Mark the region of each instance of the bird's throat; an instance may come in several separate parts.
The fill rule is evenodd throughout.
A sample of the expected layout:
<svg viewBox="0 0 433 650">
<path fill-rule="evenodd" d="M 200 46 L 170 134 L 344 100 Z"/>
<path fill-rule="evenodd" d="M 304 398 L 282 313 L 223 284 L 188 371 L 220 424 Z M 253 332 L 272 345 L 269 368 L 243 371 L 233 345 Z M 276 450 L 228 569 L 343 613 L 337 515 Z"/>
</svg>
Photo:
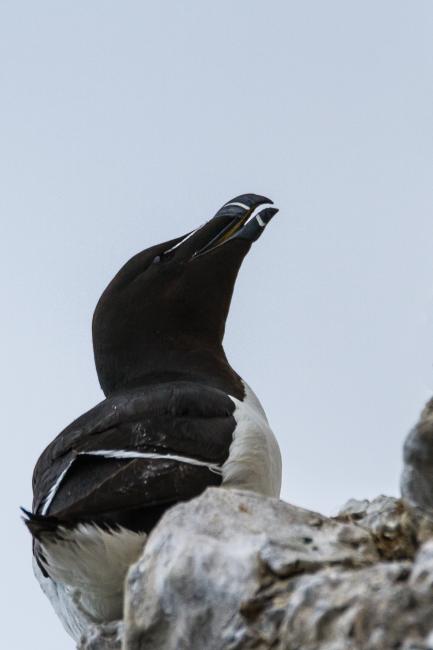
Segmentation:
<svg viewBox="0 0 433 650">
<path fill-rule="evenodd" d="M 236 397 L 242 399 L 244 391 L 242 381 L 229 364 L 222 347 L 207 347 L 190 341 L 181 346 L 171 347 L 167 341 L 160 345 L 144 345 L 132 355 L 129 350 L 121 351 L 117 350 L 115 355 L 106 354 L 101 356 L 103 362 L 98 364 L 100 384 L 106 396 L 111 396 L 121 391 L 162 383 L 177 381 L 196 382 L 212 386 Z"/>
</svg>

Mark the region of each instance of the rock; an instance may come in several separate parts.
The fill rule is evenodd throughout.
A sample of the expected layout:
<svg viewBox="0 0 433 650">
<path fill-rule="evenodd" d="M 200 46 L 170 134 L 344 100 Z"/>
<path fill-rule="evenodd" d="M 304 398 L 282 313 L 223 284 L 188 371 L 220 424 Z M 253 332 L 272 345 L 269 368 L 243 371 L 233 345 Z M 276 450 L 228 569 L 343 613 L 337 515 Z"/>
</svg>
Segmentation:
<svg viewBox="0 0 433 650">
<path fill-rule="evenodd" d="M 417 535 L 419 540 L 429 539 L 433 534 L 433 491 L 432 487 L 433 473 L 433 397 L 426 405 L 421 414 L 419 421 L 409 434 L 405 440 L 403 458 L 404 462 L 401 480 L 401 493 L 407 508 L 411 510 L 412 516 L 416 521 Z"/>
<path fill-rule="evenodd" d="M 177 505 L 167 512 L 150 536 L 140 560 L 131 567 L 127 580 L 122 647 L 117 639 L 120 627 L 92 630 L 81 646 L 82 650 L 214 650 L 268 649 L 293 650 L 433 650 L 433 540 L 419 547 L 418 519 L 402 500 L 381 496 L 371 502 L 350 500 L 336 518 L 328 518 L 283 502 L 246 492 L 211 487 L 197 499 Z"/>
<path fill-rule="evenodd" d="M 379 496 L 371 502 L 367 500 L 357 501 L 353 499 L 346 503 L 340 511 L 337 520 L 356 522 L 371 533 L 380 556 L 387 560 L 410 558 L 414 557 L 418 544 L 418 531 L 419 523 L 415 513 L 406 507 L 403 501 L 393 497 Z"/>
<path fill-rule="evenodd" d="M 433 492 L 432 487 L 433 465 L 433 397 L 426 405 L 421 414 L 419 421 L 409 434 L 404 445 L 404 465 L 401 480 L 401 490 L 404 500 L 413 508 L 433 519 Z"/>
<path fill-rule="evenodd" d="M 355 520 L 363 517 L 370 503 L 367 499 L 359 500 L 352 498 L 347 501 L 344 506 L 340 509 L 339 514 L 340 517 L 346 516 L 351 517 Z"/>
<path fill-rule="evenodd" d="M 120 650 L 123 636 L 123 623 L 119 622 L 113 622 L 106 625 L 93 626 L 89 628 L 79 647 L 79 650 Z"/>
<path fill-rule="evenodd" d="M 377 562 L 378 555 L 370 535 L 360 527 L 338 522 L 274 499 L 268 499 L 249 492 L 212 488 L 193 501 L 179 505 L 169 511 L 149 538 L 142 558 L 131 570 L 128 576 L 125 615 L 125 637 L 128 650 L 137 650 L 145 647 L 175 649 L 220 648 L 222 630 L 227 629 L 244 601 L 252 598 L 268 575 L 287 577 L 329 565 L 363 566 Z"/>
</svg>

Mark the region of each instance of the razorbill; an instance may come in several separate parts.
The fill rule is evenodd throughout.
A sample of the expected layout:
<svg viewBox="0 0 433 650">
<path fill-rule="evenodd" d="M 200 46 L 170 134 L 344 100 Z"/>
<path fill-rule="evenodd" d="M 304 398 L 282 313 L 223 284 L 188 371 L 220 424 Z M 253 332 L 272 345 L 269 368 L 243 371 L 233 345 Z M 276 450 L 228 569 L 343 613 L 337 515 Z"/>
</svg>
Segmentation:
<svg viewBox="0 0 433 650">
<path fill-rule="evenodd" d="M 93 340 L 96 369 L 106 399 L 66 427 L 43 452 L 36 465 L 33 478 L 33 513 L 26 512 L 26 523 L 33 536 L 34 566 L 36 575 L 68 632 L 77 642 L 89 623 L 103 623 L 122 617 L 124 579 L 129 566 L 139 557 L 147 535 L 168 507 L 198 495 L 208 486 L 237 487 L 277 498 L 280 492 L 281 462 L 279 448 L 257 397 L 228 363 L 222 346 L 225 324 L 238 271 L 247 252 L 277 211 L 266 197 L 246 193 L 225 204 L 208 222 L 186 235 L 141 251 L 125 264 L 103 292 L 93 316 Z"/>
</svg>

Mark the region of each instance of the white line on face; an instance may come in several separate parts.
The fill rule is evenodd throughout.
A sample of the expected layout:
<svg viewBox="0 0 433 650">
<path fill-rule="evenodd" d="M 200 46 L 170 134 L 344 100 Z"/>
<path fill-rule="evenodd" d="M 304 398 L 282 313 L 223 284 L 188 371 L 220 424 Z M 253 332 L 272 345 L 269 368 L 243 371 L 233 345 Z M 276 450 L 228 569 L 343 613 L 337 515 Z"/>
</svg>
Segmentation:
<svg viewBox="0 0 433 650">
<path fill-rule="evenodd" d="M 179 242 L 170 248 L 165 251 L 164 250 L 164 254 L 171 252 L 175 250 L 190 238 L 199 230 L 206 224 L 201 224 L 203 225 L 199 227 L 194 230 L 185 237 Z"/>
<path fill-rule="evenodd" d="M 230 202 L 232 203 L 225 204 L 223 207 L 235 206 L 243 208 L 246 210 L 247 210 L 251 209 L 245 204 L 238 202 Z"/>
</svg>

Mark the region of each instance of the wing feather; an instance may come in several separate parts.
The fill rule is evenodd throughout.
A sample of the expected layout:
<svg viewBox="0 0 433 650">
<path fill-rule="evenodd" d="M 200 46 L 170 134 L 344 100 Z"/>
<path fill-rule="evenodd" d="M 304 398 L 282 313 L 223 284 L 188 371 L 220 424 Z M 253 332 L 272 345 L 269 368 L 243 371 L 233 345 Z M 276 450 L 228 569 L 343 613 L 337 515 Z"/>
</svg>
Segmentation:
<svg viewBox="0 0 433 650">
<path fill-rule="evenodd" d="M 218 485 L 222 479 L 211 468 L 223 464 L 228 455 L 236 423 L 233 417 L 234 404 L 230 397 L 220 390 L 187 382 L 176 382 L 125 392 L 105 400 L 72 423 L 45 449 L 36 466 L 33 479 L 34 495 L 33 511 L 67 520 L 99 519 L 118 522 L 120 513 L 148 508 L 189 498 L 201 492 L 208 485 Z M 171 457 L 200 460 L 201 465 L 175 460 Z M 139 454 L 153 454 L 161 457 L 138 457 Z M 115 457 L 125 451 L 125 458 Z"/>
</svg>

